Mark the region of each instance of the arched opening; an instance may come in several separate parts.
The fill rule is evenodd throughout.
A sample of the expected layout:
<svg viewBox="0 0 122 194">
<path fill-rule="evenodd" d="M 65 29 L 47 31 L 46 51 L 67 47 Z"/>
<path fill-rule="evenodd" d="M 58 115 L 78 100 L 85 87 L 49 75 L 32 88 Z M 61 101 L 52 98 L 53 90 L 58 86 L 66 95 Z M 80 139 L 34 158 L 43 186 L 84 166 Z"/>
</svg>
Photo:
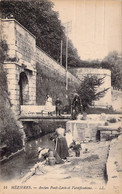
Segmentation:
<svg viewBox="0 0 122 194">
<path fill-rule="evenodd" d="M 25 73 L 26 72 L 22 72 L 21 74 L 20 72 L 19 86 L 19 90 L 20 92 L 19 93 L 20 105 L 23 105 L 28 104 L 29 100 L 29 90 L 28 79 Z"/>
</svg>

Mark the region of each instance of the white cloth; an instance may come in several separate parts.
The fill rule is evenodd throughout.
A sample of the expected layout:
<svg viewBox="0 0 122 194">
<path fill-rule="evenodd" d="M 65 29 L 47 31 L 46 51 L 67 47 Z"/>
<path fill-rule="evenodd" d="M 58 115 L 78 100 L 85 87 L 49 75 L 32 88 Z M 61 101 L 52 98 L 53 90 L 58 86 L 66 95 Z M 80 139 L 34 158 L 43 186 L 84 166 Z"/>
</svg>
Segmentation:
<svg viewBox="0 0 122 194">
<path fill-rule="evenodd" d="M 72 133 L 71 132 L 67 132 L 65 138 L 66 136 L 66 139 L 68 147 L 70 146 L 73 141 Z"/>
<path fill-rule="evenodd" d="M 44 149 L 40 147 L 38 148 L 39 156 L 38 157 L 39 159 L 42 158 L 43 155 L 48 152 L 49 149 L 48 148 L 44 148 Z"/>
<path fill-rule="evenodd" d="M 58 135 L 58 136 L 62 136 L 63 137 L 65 133 L 65 129 L 60 127 L 56 129 L 56 131 Z"/>
<path fill-rule="evenodd" d="M 52 99 L 53 98 L 49 97 L 48 98 L 45 105 L 45 111 L 50 112 L 56 111 L 55 110 L 55 106 L 52 105 Z"/>
<path fill-rule="evenodd" d="M 79 140 L 78 131 L 77 127 L 77 123 L 74 123 L 74 125 L 72 129 L 72 134 L 75 141 Z"/>
</svg>

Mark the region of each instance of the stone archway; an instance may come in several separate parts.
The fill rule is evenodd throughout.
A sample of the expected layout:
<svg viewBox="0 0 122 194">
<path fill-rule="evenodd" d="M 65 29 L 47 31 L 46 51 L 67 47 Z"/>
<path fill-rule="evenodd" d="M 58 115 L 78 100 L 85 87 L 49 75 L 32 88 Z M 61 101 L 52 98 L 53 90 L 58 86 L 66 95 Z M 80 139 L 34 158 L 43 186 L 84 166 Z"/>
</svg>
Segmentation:
<svg viewBox="0 0 122 194">
<path fill-rule="evenodd" d="M 21 72 L 20 74 L 19 83 L 19 97 L 20 105 L 25 105 L 29 103 L 29 87 L 28 80 L 27 76 L 25 72 Z"/>
</svg>

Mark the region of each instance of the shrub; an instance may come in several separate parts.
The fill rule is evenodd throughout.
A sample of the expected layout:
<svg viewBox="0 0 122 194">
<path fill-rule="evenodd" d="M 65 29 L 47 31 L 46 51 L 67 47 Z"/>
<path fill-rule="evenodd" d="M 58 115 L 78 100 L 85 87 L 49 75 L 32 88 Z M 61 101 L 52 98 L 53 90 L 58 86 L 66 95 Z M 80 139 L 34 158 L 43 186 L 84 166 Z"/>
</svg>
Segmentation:
<svg viewBox="0 0 122 194">
<path fill-rule="evenodd" d="M 83 109 L 83 111 L 87 112 L 89 108 L 89 106 L 92 106 L 93 102 L 100 99 L 100 98 L 104 97 L 105 94 L 109 88 L 107 88 L 103 90 L 98 92 L 98 87 L 102 85 L 104 82 L 104 76 L 103 78 L 99 78 L 96 76 L 92 76 L 86 75 L 88 76 L 85 76 L 83 81 L 82 81 L 80 86 L 77 91 L 81 100 L 82 105 Z"/>
<path fill-rule="evenodd" d="M 6 149 L 6 153 L 5 153 L 7 156 L 17 151 L 23 147 L 23 143 L 22 138 L 23 135 L 16 123 L 16 120 L 15 120 L 13 115 L 12 114 L 11 109 L 5 106 L 5 103 L 2 107 L 1 105 L 0 114 L 0 142 L 1 144 L 5 144 L 7 146 Z"/>
<path fill-rule="evenodd" d="M 0 56 L 2 56 L 0 63 L 0 146 L 5 144 L 6 145 L 5 154 L 7 156 L 17 151 L 23 147 L 23 135 L 22 131 L 20 131 L 19 127 L 18 127 L 16 119 L 15 119 L 11 109 L 11 105 L 8 93 L 7 83 L 6 72 L 5 72 L 3 64 L 2 64 L 5 58 L 5 56 L 4 54 L 7 49 L 5 42 L 0 42 L 0 46 L 1 44 L 2 46 L 0 50 Z"/>
</svg>

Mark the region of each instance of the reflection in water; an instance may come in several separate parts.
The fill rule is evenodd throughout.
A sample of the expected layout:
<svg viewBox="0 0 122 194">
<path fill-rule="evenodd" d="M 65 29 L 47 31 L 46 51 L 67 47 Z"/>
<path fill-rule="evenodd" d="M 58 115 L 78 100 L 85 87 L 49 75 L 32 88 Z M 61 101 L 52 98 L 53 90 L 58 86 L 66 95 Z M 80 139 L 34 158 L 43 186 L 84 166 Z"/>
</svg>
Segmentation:
<svg viewBox="0 0 122 194">
<path fill-rule="evenodd" d="M 25 146 L 25 152 L 21 153 L 13 158 L 12 158 L 8 161 L 2 164 L 1 163 L 0 170 L 0 178 L 3 180 L 18 179 L 25 175 L 32 167 L 38 160 L 38 147 L 47 148 L 52 148 L 54 147 L 54 143 L 49 139 L 50 134 L 48 134 L 36 140 L 32 140 L 31 142 L 27 142 Z"/>
</svg>

